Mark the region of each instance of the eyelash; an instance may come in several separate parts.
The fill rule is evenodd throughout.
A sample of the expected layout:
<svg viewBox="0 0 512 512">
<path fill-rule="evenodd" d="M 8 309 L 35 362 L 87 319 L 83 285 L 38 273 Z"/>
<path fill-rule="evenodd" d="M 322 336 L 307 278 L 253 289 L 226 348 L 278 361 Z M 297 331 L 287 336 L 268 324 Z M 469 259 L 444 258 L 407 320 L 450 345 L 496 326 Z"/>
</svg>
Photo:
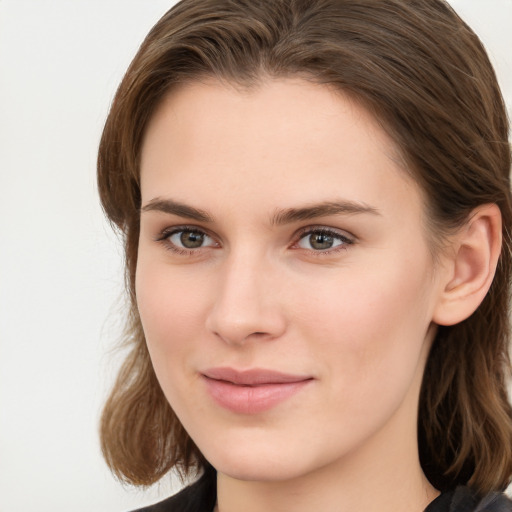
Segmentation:
<svg viewBox="0 0 512 512">
<path fill-rule="evenodd" d="M 347 250 L 347 246 L 355 244 L 355 239 L 339 232 L 322 226 L 313 226 L 304 228 L 297 233 L 296 238 L 296 242 L 293 243 L 292 247 L 297 246 L 301 240 L 311 235 L 316 234 L 327 236 L 342 242 L 338 245 L 325 250 L 315 250 L 311 249 L 307 251 L 314 256 L 318 256 L 319 257 L 331 255 L 342 251 Z"/>
<path fill-rule="evenodd" d="M 312 255 L 321 257 L 322 256 L 331 255 L 343 250 L 347 250 L 347 246 L 355 244 L 354 239 L 339 232 L 325 227 L 317 226 L 302 228 L 294 237 L 295 240 L 290 248 L 297 248 L 300 241 L 308 236 L 315 234 L 331 237 L 342 242 L 338 245 L 325 250 L 321 250 L 305 249 Z M 189 232 L 204 235 L 214 240 L 216 239 L 203 229 L 193 226 L 188 226 L 184 225 L 166 229 L 161 232 L 156 241 L 162 243 L 166 249 L 176 254 L 188 256 L 196 254 L 200 250 L 208 247 L 200 247 L 196 249 L 188 249 L 179 247 L 169 241 L 170 237 L 176 234 L 184 232 Z"/>
<path fill-rule="evenodd" d="M 188 232 L 200 234 L 205 235 L 214 240 L 214 237 L 211 236 L 204 230 L 194 226 L 183 226 L 179 226 L 171 228 L 164 229 L 155 241 L 162 243 L 166 249 L 176 254 L 188 256 L 191 256 L 197 253 L 199 249 L 205 249 L 202 247 L 195 249 L 188 249 L 179 247 L 170 241 L 170 237 L 176 234 L 184 232 Z"/>
</svg>

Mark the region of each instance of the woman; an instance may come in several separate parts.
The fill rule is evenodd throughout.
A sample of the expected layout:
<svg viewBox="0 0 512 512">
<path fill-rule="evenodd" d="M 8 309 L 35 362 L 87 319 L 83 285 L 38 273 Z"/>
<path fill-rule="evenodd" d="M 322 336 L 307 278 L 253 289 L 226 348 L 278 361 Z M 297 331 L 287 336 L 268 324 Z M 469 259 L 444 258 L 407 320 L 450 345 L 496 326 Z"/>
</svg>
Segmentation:
<svg viewBox="0 0 512 512">
<path fill-rule="evenodd" d="M 509 368 L 508 358 L 511 200 L 509 188 L 510 153 L 506 113 L 494 73 L 479 39 L 442 0 L 184 0 L 168 12 L 150 32 L 123 79 L 106 123 L 98 158 L 99 189 L 106 214 L 124 235 L 131 310 L 127 337 L 132 347 L 103 413 L 101 432 L 106 461 L 117 476 L 135 485 L 150 485 L 172 469 L 199 480 L 175 496 L 145 511 L 421 511 L 512 510 L 510 502 L 499 492 L 508 485 L 512 471 L 512 421 L 505 386 Z"/>
</svg>

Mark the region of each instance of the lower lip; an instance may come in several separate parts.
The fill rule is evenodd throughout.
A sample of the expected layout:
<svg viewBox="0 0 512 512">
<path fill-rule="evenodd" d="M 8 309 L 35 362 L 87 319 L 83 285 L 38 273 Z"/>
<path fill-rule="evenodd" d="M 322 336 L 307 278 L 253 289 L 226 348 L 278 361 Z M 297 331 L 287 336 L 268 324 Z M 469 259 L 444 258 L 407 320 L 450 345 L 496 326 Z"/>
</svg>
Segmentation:
<svg viewBox="0 0 512 512">
<path fill-rule="evenodd" d="M 269 410 L 296 394 L 312 382 L 311 379 L 295 382 L 263 384 L 254 386 L 243 386 L 224 381 L 211 379 L 205 376 L 204 378 L 208 391 L 214 400 L 221 406 L 233 412 L 240 414 L 255 414 Z"/>
</svg>

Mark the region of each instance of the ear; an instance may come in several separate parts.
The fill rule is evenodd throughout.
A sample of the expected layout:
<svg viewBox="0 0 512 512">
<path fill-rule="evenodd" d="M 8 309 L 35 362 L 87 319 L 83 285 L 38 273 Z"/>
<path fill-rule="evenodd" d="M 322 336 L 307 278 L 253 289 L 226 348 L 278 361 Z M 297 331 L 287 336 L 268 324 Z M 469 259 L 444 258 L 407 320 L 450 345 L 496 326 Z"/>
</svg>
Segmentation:
<svg viewBox="0 0 512 512">
<path fill-rule="evenodd" d="M 447 326 L 456 324 L 468 318 L 478 307 L 483 300 L 491 285 L 495 272 L 501 250 L 502 240 L 502 225 L 501 212 L 496 204 L 487 204 L 476 208 L 471 214 L 466 224 L 453 236 L 451 255 L 447 257 L 443 273 L 443 279 L 441 293 L 434 312 L 433 321 L 439 325 Z"/>
</svg>

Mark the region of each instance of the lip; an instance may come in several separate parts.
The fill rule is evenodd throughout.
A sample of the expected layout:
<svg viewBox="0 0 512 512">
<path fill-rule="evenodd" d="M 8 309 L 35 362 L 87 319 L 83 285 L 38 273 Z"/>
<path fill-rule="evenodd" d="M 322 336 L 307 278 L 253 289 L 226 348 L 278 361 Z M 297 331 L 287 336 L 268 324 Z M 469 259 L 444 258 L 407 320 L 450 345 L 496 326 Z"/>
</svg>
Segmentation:
<svg viewBox="0 0 512 512">
<path fill-rule="evenodd" d="M 224 367 L 208 369 L 201 374 L 210 395 L 218 405 L 238 414 L 255 414 L 269 410 L 290 398 L 310 384 L 314 379 L 310 376 L 289 374 L 267 369 L 259 368 L 241 371 L 231 368 Z"/>
</svg>

